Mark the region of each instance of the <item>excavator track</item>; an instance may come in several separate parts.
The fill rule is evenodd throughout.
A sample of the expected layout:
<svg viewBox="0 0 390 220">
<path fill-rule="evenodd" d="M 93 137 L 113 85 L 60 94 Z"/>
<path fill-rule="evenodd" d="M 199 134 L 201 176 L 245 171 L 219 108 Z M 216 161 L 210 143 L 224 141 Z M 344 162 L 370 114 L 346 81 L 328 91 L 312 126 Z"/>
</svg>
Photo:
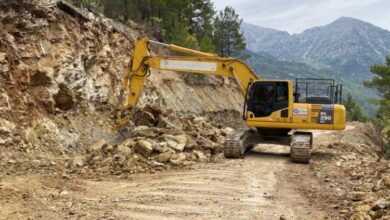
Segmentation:
<svg viewBox="0 0 390 220">
<path fill-rule="evenodd" d="M 241 158 L 243 155 L 246 149 L 246 140 L 253 132 L 253 130 L 245 128 L 241 128 L 241 129 L 236 130 L 228 134 L 225 140 L 224 152 L 224 156 L 227 158 Z"/>
<path fill-rule="evenodd" d="M 311 152 L 312 140 L 312 134 L 310 133 L 295 133 L 292 137 L 291 144 L 290 155 L 292 162 L 297 163 L 304 163 L 308 164 L 310 161 Z"/>
</svg>

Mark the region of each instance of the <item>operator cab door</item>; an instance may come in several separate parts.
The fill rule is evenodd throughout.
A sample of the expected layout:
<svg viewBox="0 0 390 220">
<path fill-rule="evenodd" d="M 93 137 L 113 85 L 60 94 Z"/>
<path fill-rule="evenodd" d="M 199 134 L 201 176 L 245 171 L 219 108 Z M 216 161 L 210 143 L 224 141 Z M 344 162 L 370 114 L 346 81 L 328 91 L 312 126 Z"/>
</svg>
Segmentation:
<svg viewBox="0 0 390 220">
<path fill-rule="evenodd" d="M 263 121 L 280 121 L 281 117 L 286 119 L 290 117 L 288 108 L 289 106 L 289 86 L 287 81 L 258 81 L 253 83 L 249 89 L 248 93 L 246 110 L 249 112 L 249 119 L 253 118 L 257 118 Z"/>
</svg>

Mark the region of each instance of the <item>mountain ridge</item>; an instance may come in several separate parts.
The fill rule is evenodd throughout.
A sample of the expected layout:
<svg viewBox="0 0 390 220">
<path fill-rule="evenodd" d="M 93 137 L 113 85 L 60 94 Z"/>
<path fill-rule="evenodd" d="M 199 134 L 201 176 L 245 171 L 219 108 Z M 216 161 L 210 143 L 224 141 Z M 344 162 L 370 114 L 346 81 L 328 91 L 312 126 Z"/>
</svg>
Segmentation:
<svg viewBox="0 0 390 220">
<path fill-rule="evenodd" d="M 374 90 L 367 88 L 362 85 L 364 81 L 372 78 L 370 71 L 371 65 L 375 63 L 384 63 L 386 55 L 390 55 L 390 31 L 381 28 L 364 21 L 355 18 L 347 17 L 342 17 L 326 25 L 309 28 L 298 34 L 290 34 L 285 31 L 280 31 L 275 29 L 263 27 L 243 22 L 242 29 L 247 42 L 247 48 L 253 58 L 245 59 L 253 68 L 257 72 L 261 73 L 265 71 L 267 77 L 276 78 L 283 78 L 306 77 L 311 75 L 314 77 L 333 78 L 346 85 L 346 92 L 350 92 L 362 105 L 367 113 L 372 114 L 375 112 L 375 106 L 370 104 L 370 100 L 378 98 L 377 94 Z"/>
<path fill-rule="evenodd" d="M 381 28 L 364 21 L 355 18 L 347 17 L 342 17 L 326 25 L 310 28 L 298 34 L 291 35 L 286 32 L 245 23 L 242 26 L 242 30 L 247 40 L 247 48 L 255 52 L 265 52 L 281 60 L 302 62 L 320 68 L 324 68 L 344 74 L 351 75 L 356 82 L 360 82 L 372 78 L 369 69 L 373 63 L 383 63 L 386 55 L 390 54 L 390 31 Z"/>
</svg>

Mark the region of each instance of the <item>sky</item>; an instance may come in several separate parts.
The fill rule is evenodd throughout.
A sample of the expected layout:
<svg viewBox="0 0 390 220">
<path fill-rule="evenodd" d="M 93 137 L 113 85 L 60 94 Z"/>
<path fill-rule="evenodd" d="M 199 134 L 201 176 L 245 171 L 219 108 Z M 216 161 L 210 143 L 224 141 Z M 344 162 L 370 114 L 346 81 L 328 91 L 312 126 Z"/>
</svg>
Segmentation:
<svg viewBox="0 0 390 220">
<path fill-rule="evenodd" d="M 387 30 L 390 30 L 390 0 L 213 0 L 216 9 L 221 10 L 227 6 L 232 6 L 245 22 L 265 27 L 272 28 L 293 33 L 300 33 L 308 28 L 329 24 L 340 17 L 353 17 L 373 24 Z"/>
</svg>

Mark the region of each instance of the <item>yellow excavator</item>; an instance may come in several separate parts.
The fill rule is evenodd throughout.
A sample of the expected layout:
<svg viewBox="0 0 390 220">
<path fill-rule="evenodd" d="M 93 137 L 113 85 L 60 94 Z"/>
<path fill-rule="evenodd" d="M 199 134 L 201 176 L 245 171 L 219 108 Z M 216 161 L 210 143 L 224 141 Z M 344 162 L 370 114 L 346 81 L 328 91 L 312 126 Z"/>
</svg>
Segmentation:
<svg viewBox="0 0 390 220">
<path fill-rule="evenodd" d="M 238 59 L 227 57 L 222 57 L 212 54 L 186 48 L 171 44 L 166 44 L 145 38 L 136 41 L 131 61 L 130 68 L 125 70 L 120 90 L 119 103 L 115 115 L 116 123 L 120 126 L 126 126 L 128 123 L 140 97 L 146 79 L 151 73 L 150 69 L 168 70 L 170 71 L 222 76 L 228 77 L 236 81 L 245 101 L 243 108 L 243 117 L 248 128 L 242 128 L 230 133 L 226 138 L 223 150 L 226 158 L 241 158 L 246 151 L 259 143 L 266 143 L 278 141 L 285 143 L 291 147 L 290 153 L 291 161 L 299 163 L 309 163 L 313 140 L 313 136 L 310 130 L 341 130 L 345 129 L 346 114 L 345 107 L 341 105 L 342 85 L 336 83 L 331 79 L 316 79 L 310 78 L 296 79 L 294 90 L 292 80 L 264 80 L 247 65 Z M 165 47 L 172 51 L 178 52 L 186 56 L 155 56 L 150 54 L 149 49 L 150 44 Z"/>
</svg>

